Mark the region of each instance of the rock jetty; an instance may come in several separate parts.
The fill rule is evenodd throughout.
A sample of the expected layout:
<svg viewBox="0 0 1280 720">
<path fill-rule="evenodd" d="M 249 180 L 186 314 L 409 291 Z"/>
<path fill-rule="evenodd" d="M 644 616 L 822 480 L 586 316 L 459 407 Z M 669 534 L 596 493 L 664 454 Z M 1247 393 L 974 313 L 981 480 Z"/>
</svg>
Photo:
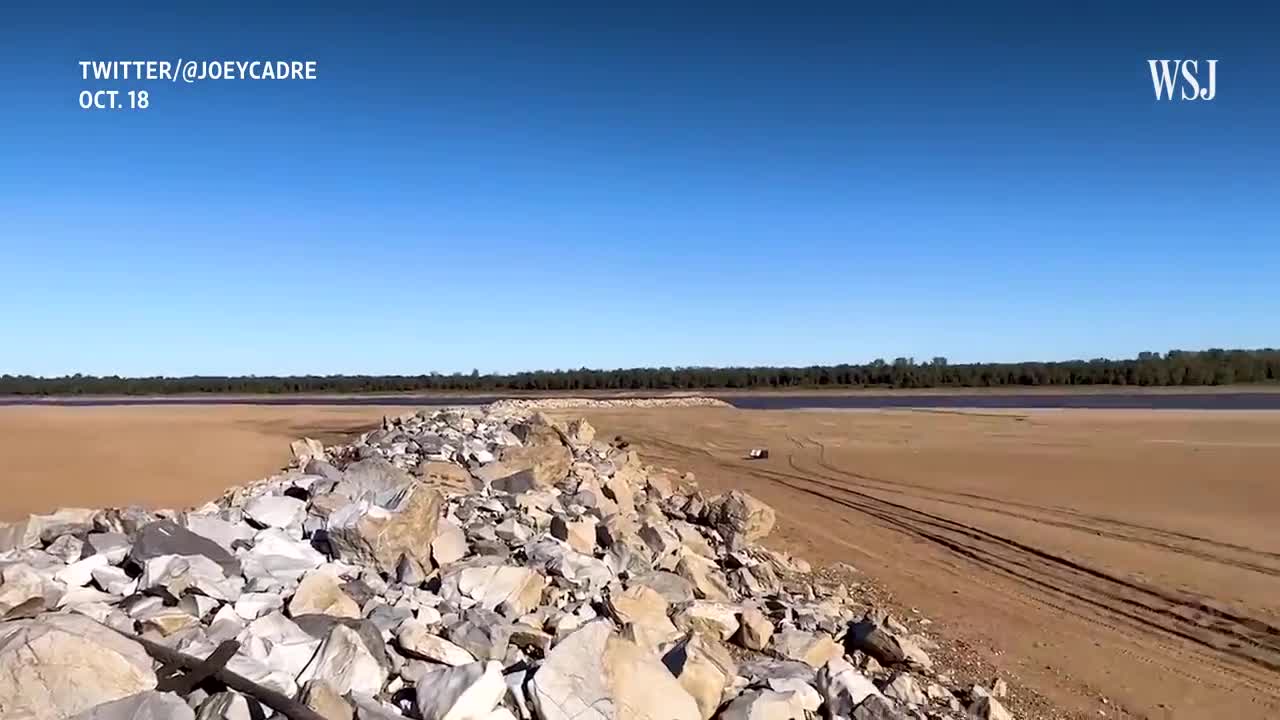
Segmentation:
<svg viewBox="0 0 1280 720">
<path fill-rule="evenodd" d="M 775 525 L 775 510 L 744 492 L 706 494 L 689 474 L 644 465 L 634 451 L 602 441 L 585 419 L 560 425 L 516 400 L 483 409 L 439 410 L 389 419 L 351 444 L 327 447 L 306 439 L 292 444 L 296 463 L 279 475 L 228 492 L 216 502 L 181 512 L 138 509 L 66 510 L 0 526 L 0 717 L 10 720 L 244 720 L 271 717 L 341 720 L 734 720 L 1011 718 L 999 699 L 1005 688 L 958 687 L 934 667 L 923 642 L 893 617 L 815 581 L 806 562 L 761 545 Z"/>
</svg>

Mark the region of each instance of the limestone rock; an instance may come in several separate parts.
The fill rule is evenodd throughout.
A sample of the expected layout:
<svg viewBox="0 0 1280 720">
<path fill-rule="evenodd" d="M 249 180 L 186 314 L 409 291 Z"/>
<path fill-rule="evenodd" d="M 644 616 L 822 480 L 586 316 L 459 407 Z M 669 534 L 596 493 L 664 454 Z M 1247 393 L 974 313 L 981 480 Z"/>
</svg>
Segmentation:
<svg viewBox="0 0 1280 720">
<path fill-rule="evenodd" d="M 702 599 L 719 602 L 728 602 L 731 598 L 732 593 L 723 574 L 712 561 L 692 553 L 685 552 L 681 556 L 675 568 L 675 573 L 688 580 L 692 584 L 695 594 Z"/>
<path fill-rule="evenodd" d="M 743 608 L 739 616 L 739 630 L 735 638 L 738 644 L 747 649 L 758 651 L 763 651 L 768 645 L 774 631 L 772 623 L 767 616 L 756 607 L 750 606 Z"/>
<path fill-rule="evenodd" d="M 528 438 L 525 445 L 507 448 L 503 453 L 499 462 L 487 465 L 476 473 L 479 478 L 496 489 L 508 492 L 523 492 L 531 489 L 551 487 L 565 479 L 573 460 L 571 451 L 560 442 L 558 435 L 551 431 L 553 436 L 537 435 L 542 439 L 530 444 Z"/>
<path fill-rule="evenodd" d="M 0 717 L 51 720 L 68 717 L 102 704 L 154 689 L 157 682 L 150 658 L 140 645 L 86 617 L 78 615 L 46 615 L 34 620 L 20 620 L 0 623 Z"/>
<path fill-rule="evenodd" d="M 453 463 L 433 460 L 422 460 L 415 469 L 415 473 L 425 484 L 439 488 L 447 493 L 472 493 L 480 489 L 480 483 L 464 468 Z"/>
<path fill-rule="evenodd" d="M 670 639 L 678 632 L 668 616 L 668 602 L 656 591 L 642 585 L 633 585 L 627 589 L 610 593 L 605 604 L 610 614 L 621 627 L 631 624 L 643 627 L 649 636 L 663 640 Z"/>
<path fill-rule="evenodd" d="M 477 606 L 490 610 L 497 610 L 510 617 L 517 617 L 530 611 L 540 603 L 545 580 L 540 574 L 527 568 L 511 566 L 491 566 L 487 567 L 466 567 L 447 573 L 442 580 L 441 596 L 463 607 Z"/>
<path fill-rule="evenodd" d="M 736 664 L 726 649 L 718 642 L 702 634 L 692 633 L 674 646 L 663 657 L 663 663 L 679 681 L 681 685 L 694 699 L 704 720 L 711 718 L 720 705 L 726 689 L 737 674 Z"/>
<path fill-rule="evenodd" d="M 708 524 L 718 530 L 728 541 L 734 538 L 749 542 L 764 538 L 771 532 L 776 520 L 775 512 L 771 507 L 746 493 L 735 490 L 718 497 L 711 505 L 708 517 Z"/>
<path fill-rule="evenodd" d="M 595 550 L 597 530 L 595 522 L 586 519 L 578 520 L 568 520 L 561 516 L 555 516 L 550 525 L 552 536 L 564 541 L 577 552 L 591 555 Z"/>
<path fill-rule="evenodd" d="M 570 422 L 562 435 L 566 443 L 572 446 L 579 448 L 589 446 L 594 442 L 596 435 L 596 430 L 584 417 Z"/>
<path fill-rule="evenodd" d="M 306 685 L 302 699 L 303 704 L 327 720 L 352 720 L 354 715 L 354 709 L 326 680 L 312 680 Z"/>
<path fill-rule="evenodd" d="M 444 499 L 437 490 L 423 486 L 409 489 L 393 511 L 359 502 L 329 517 L 328 524 L 329 544 L 344 561 L 367 563 L 388 574 L 394 573 L 402 555 L 419 564 L 425 572 L 430 567 L 431 543 L 434 538 Z"/>
<path fill-rule="evenodd" d="M 306 573 L 288 605 L 289 613 L 294 616 L 313 614 L 333 615 L 339 617 L 360 618 L 360 606 L 342 590 L 342 582 L 338 576 L 329 571 L 319 569 Z"/>
<path fill-rule="evenodd" d="M 25 563 L 16 563 L 0 568 L 0 619 L 14 619 L 33 616 L 48 608 L 54 607 L 63 594 L 60 584 L 48 580 L 45 575 Z"/>
<path fill-rule="evenodd" d="M 682 630 L 702 633 L 722 641 L 730 639 L 738 630 L 737 610 L 733 605 L 703 601 L 694 601 L 677 612 L 674 618 L 675 625 Z"/>
<path fill-rule="evenodd" d="M 436 537 L 432 540 L 431 549 L 432 558 L 437 566 L 443 567 L 464 558 L 468 551 L 468 544 L 464 532 L 454 523 L 446 519 L 441 520 L 438 524 Z"/>
<path fill-rule="evenodd" d="M 773 635 L 772 646 L 774 653 L 781 658 L 802 662 L 815 668 L 820 668 L 828 663 L 831 659 L 842 657 L 842 648 L 826 633 L 813 633 L 789 627 Z"/>
<path fill-rule="evenodd" d="M 660 662 L 638 646 L 616 635 L 607 620 L 597 620 L 586 624 L 562 640 L 554 648 L 532 678 L 529 691 L 539 720 L 611 720 L 616 717 L 631 720 L 702 720 L 696 702 Z"/>
<path fill-rule="evenodd" d="M 325 461 L 325 455 L 323 444 L 316 440 L 311 438 L 302 438 L 291 442 L 290 449 L 294 458 L 298 461 L 299 465 L 307 465 L 312 460 Z"/>
<path fill-rule="evenodd" d="M 463 648 L 430 632 L 425 624 L 415 620 L 410 620 L 401 624 L 396 634 L 398 644 L 408 656 L 454 666 L 461 666 L 474 663 L 476 659 L 472 654 Z"/>
</svg>

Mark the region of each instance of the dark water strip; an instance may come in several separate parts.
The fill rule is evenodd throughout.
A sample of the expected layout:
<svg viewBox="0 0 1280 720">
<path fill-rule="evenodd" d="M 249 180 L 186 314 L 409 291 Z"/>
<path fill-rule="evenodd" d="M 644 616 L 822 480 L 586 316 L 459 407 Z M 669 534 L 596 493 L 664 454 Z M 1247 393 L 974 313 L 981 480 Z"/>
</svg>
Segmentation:
<svg viewBox="0 0 1280 720">
<path fill-rule="evenodd" d="M 761 410 L 816 409 L 956 408 L 1005 409 L 1067 409 L 1234 410 L 1280 410 L 1280 393 L 1243 392 L 1239 393 L 1112 393 L 919 395 L 887 394 L 776 395 L 770 394 L 725 396 L 724 400 L 739 408 Z M 270 406 L 348 406 L 371 405 L 405 406 L 448 405 L 482 405 L 506 398 L 502 396 L 401 395 L 384 397 L 308 396 L 278 396 L 226 397 L 208 396 L 99 398 L 62 397 L 44 398 L 21 396 L 0 396 L 0 406 L 34 405 L 95 407 L 145 405 L 227 405 L 240 404 Z"/>
</svg>

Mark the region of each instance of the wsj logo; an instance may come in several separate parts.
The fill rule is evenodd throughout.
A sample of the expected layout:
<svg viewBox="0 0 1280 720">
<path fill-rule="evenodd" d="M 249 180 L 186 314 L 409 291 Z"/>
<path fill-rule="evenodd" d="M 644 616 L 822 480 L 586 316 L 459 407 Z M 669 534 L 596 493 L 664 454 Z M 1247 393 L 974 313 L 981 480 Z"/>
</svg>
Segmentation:
<svg viewBox="0 0 1280 720">
<path fill-rule="evenodd" d="M 1193 60 L 1161 60 L 1149 59 L 1149 64 L 1156 100 L 1174 100 L 1174 89 L 1178 87 L 1181 100 L 1188 101 L 1202 100 L 1207 101 L 1213 100 L 1216 94 L 1216 67 L 1218 60 L 1207 60 L 1207 84 L 1202 84 L 1199 61 Z"/>
</svg>

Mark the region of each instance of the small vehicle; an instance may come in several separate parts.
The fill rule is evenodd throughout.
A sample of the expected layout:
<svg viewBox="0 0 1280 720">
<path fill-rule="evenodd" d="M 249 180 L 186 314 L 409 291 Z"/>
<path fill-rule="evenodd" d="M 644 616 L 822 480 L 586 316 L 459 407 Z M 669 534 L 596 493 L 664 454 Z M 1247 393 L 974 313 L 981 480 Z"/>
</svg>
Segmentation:
<svg viewBox="0 0 1280 720">
<path fill-rule="evenodd" d="M 747 457 L 750 459 L 768 459 L 769 455 L 769 450 L 766 448 L 754 448 L 749 451 Z"/>
</svg>

